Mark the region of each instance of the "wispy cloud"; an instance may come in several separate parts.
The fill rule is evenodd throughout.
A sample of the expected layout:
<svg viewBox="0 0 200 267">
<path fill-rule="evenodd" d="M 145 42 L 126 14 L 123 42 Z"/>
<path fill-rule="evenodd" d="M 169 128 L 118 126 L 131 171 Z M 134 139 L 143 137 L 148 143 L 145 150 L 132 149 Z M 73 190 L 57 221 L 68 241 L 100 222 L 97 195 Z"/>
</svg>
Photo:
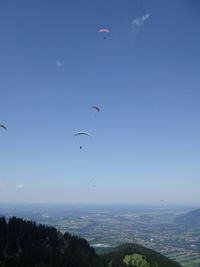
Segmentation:
<svg viewBox="0 0 200 267">
<path fill-rule="evenodd" d="M 132 22 L 132 30 L 136 30 L 140 27 L 144 25 L 145 22 L 149 19 L 150 15 L 148 12 L 147 14 L 143 15 L 140 17 L 135 18 Z"/>
<path fill-rule="evenodd" d="M 64 65 L 64 61 L 62 60 L 57 60 L 56 62 L 56 66 L 59 68 L 63 67 Z"/>
<path fill-rule="evenodd" d="M 16 187 L 19 189 L 24 188 L 24 185 L 22 184 L 18 184 Z"/>
</svg>

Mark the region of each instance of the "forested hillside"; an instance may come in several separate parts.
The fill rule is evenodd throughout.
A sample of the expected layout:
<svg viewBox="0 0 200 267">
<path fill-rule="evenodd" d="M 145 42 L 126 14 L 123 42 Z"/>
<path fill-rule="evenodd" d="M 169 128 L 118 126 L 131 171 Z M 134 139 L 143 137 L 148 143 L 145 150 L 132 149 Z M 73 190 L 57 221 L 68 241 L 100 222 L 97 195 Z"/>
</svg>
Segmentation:
<svg viewBox="0 0 200 267">
<path fill-rule="evenodd" d="M 139 267 L 180 267 L 181 265 L 156 252 L 150 249 L 149 249 L 137 244 L 124 244 L 114 249 L 112 252 L 102 255 L 102 257 L 104 261 L 107 266 L 118 267 L 130 266 Z"/>
<path fill-rule="evenodd" d="M 96 266 L 101 266 L 100 264 L 99 257 L 95 254 L 95 250 L 91 247 L 85 239 L 73 236 L 68 233 L 62 234 L 54 228 L 42 225 L 36 225 L 36 222 L 27 221 L 13 217 L 6 223 L 5 217 L 0 219 L 0 266 L 11 267 L 58 267 L 62 267 L 66 266 L 71 267 L 79 266 L 83 267 Z"/>
<path fill-rule="evenodd" d="M 37 225 L 35 222 L 22 220 L 15 217 L 10 218 L 7 222 L 3 216 L 0 220 L 0 267 L 123 267 L 127 266 L 140 267 L 180 267 L 180 265 L 153 251 L 138 245 L 133 244 L 121 246 L 117 248 L 111 253 L 101 255 L 97 255 L 94 250 L 85 239 L 74 236 L 68 233 L 62 234 L 54 228 L 43 225 Z"/>
</svg>

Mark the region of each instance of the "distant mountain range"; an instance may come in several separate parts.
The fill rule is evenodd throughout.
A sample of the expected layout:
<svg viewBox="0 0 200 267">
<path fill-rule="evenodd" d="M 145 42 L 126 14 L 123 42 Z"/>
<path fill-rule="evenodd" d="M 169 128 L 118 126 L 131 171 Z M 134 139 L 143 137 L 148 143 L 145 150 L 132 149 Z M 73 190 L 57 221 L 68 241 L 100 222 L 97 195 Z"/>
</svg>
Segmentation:
<svg viewBox="0 0 200 267">
<path fill-rule="evenodd" d="M 196 227 L 200 227 L 200 209 L 196 209 L 196 210 L 191 211 L 185 214 L 177 216 L 175 219 L 175 223 L 181 226 L 189 227 L 193 228 Z"/>
<path fill-rule="evenodd" d="M 88 243 L 85 239 L 74 236 L 68 233 L 63 234 L 54 228 L 39 224 L 39 225 L 31 221 L 27 221 L 13 217 L 7 221 L 3 216 L 0 220 L 0 267 L 124 267 L 128 266 L 139 267 L 180 267 L 179 264 L 154 251 L 135 244 L 128 244 L 117 247 L 112 252 L 100 255 L 96 254 L 95 250 Z"/>
</svg>

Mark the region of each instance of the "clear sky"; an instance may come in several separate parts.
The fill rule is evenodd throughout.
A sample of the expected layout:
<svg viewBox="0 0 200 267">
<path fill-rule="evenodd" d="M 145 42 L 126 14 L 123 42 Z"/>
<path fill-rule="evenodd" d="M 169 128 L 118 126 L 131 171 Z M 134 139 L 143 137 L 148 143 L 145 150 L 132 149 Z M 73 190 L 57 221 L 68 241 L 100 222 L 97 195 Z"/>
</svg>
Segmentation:
<svg viewBox="0 0 200 267">
<path fill-rule="evenodd" d="M 121 203 L 158 202 L 162 199 L 168 202 L 200 202 L 200 29 L 200 2 L 196 0 L 58 0 L 0 0 L 0 123 L 5 124 L 9 130 L 0 129 L 0 202 L 23 202 L 106 203 Z M 91 132 L 92 137 L 72 137 L 79 130 Z M 106 34 L 98 33 L 101 27 L 109 28 L 110 33 Z M 101 108 L 100 114 L 89 108 L 94 104 Z M 84 149 L 79 149 L 80 144 Z"/>
</svg>

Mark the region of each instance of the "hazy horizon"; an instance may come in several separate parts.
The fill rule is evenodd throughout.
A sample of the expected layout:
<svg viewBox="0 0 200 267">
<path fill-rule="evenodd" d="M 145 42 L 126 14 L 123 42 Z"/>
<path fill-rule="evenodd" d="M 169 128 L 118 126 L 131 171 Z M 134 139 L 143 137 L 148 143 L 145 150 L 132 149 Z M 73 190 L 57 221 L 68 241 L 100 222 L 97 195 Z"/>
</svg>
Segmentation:
<svg viewBox="0 0 200 267">
<path fill-rule="evenodd" d="M 161 207 L 163 208 L 168 207 L 172 207 L 176 206 L 181 207 L 193 207 L 200 208 L 200 202 L 168 202 L 164 201 L 150 202 L 123 202 L 84 202 L 82 201 L 78 202 L 61 202 L 57 201 L 51 202 L 50 201 L 44 202 L 37 201 L 33 202 L 23 201 L 2 201 L 1 200 L 0 205 L 34 205 L 39 206 L 37 205 L 46 206 L 44 205 L 51 206 L 49 205 L 55 206 L 53 205 L 60 206 L 81 206 L 85 207 L 90 206 L 103 206 L 124 207 L 128 206 L 127 207 L 131 206 L 140 207 L 144 206 L 149 207 Z"/>
</svg>

